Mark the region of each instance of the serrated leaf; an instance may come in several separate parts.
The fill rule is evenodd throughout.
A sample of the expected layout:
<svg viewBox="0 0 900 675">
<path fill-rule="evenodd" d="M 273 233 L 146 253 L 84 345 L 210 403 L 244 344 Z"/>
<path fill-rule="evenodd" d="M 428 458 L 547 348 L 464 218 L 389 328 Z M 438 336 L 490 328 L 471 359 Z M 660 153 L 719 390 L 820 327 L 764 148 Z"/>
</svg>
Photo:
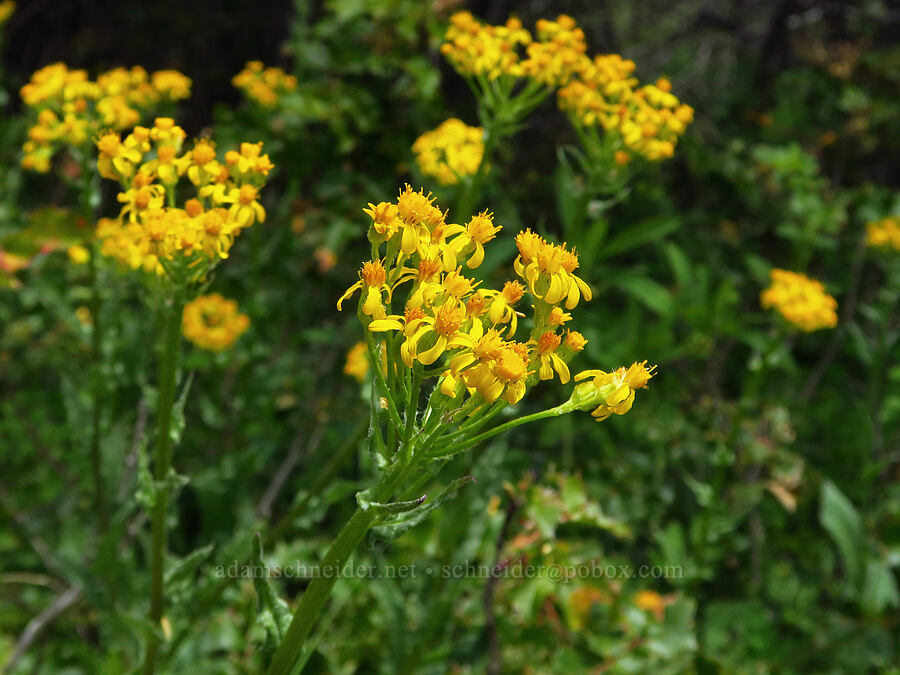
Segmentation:
<svg viewBox="0 0 900 675">
<path fill-rule="evenodd" d="M 267 629 L 275 632 L 275 645 L 280 644 L 283 639 L 292 618 L 289 606 L 279 595 L 270 582 L 267 575 L 254 574 L 253 581 L 258 600 L 258 615 L 257 620 L 261 621 Z M 251 564 L 255 570 L 265 566 L 262 560 L 263 553 L 261 536 L 258 532 L 252 536 L 251 547 Z M 266 613 L 273 619 L 270 623 L 266 617 Z"/>
<path fill-rule="evenodd" d="M 429 502 L 423 503 L 415 509 L 406 512 L 370 530 L 370 535 L 379 539 L 392 540 L 397 538 L 413 527 L 419 524 L 428 515 L 441 504 L 455 496 L 460 487 L 470 482 L 474 482 L 474 478 L 470 476 L 464 476 L 450 483 L 439 496 Z"/>
<path fill-rule="evenodd" d="M 173 445 L 178 444 L 186 426 L 186 418 L 184 413 L 187 397 L 193 381 L 194 373 L 190 372 L 180 394 L 173 405 L 170 431 L 170 435 Z"/>
</svg>

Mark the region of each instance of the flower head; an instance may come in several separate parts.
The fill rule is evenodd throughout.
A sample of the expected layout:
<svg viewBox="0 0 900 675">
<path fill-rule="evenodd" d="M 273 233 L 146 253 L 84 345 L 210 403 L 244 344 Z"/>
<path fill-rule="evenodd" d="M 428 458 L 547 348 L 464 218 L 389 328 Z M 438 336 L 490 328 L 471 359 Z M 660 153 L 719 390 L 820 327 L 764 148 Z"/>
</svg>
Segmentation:
<svg viewBox="0 0 900 675">
<path fill-rule="evenodd" d="M 900 217 L 892 216 L 876 221 L 867 224 L 866 245 L 872 248 L 876 248 L 886 250 L 900 251 Z"/>
<path fill-rule="evenodd" d="M 787 321 L 803 331 L 809 332 L 824 328 L 834 328 L 837 324 L 837 301 L 825 291 L 821 282 L 809 278 L 802 274 L 774 268 L 770 273 L 771 285 L 761 293 L 760 300 L 763 308 L 775 308 Z"/>
<path fill-rule="evenodd" d="M 218 352 L 229 348 L 249 328 L 249 320 L 247 316 L 239 312 L 236 302 L 216 293 L 198 297 L 185 305 L 182 322 L 182 331 L 185 337 L 200 348 Z"/>
<path fill-rule="evenodd" d="M 574 381 L 582 383 L 577 385 L 567 405 L 571 405 L 574 409 L 587 410 L 593 407 L 592 416 L 598 421 L 602 421 L 613 414 L 622 415 L 629 411 L 633 405 L 636 389 L 647 388 L 647 383 L 654 375 L 655 366 L 648 367 L 645 362 L 635 363 L 627 368 L 621 367 L 614 371 L 591 370 L 583 371 L 575 376 Z"/>
<path fill-rule="evenodd" d="M 434 178 L 441 184 L 450 185 L 458 183 L 460 178 L 475 175 L 481 164 L 484 150 L 483 131 L 482 127 L 470 127 L 455 117 L 447 120 L 434 130 L 422 134 L 415 142 L 412 148 L 419 166 L 423 173 Z"/>
</svg>

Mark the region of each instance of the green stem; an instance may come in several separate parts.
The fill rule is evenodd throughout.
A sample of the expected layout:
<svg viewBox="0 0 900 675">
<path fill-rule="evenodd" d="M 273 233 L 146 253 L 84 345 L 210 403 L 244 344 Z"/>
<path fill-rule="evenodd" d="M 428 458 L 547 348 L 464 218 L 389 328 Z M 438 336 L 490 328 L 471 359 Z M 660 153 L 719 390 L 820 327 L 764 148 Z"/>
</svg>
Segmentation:
<svg viewBox="0 0 900 675">
<path fill-rule="evenodd" d="M 90 284 L 91 288 L 90 311 L 92 320 L 91 351 L 93 363 L 91 389 L 92 404 L 89 451 L 94 487 L 94 506 L 98 519 L 101 534 L 106 534 L 109 522 L 109 513 L 107 495 L 102 467 L 102 455 L 100 447 L 102 431 L 102 413 L 104 386 L 102 345 L 103 327 L 100 314 L 102 305 L 98 266 L 99 244 L 95 241 L 91 246 L 89 265 Z M 96 219 L 95 208 L 99 201 L 99 187 L 90 152 L 83 152 L 80 161 L 81 169 L 80 178 L 79 209 L 87 227 L 93 226 Z"/>
<path fill-rule="evenodd" d="M 98 272 L 97 258 L 100 254 L 100 246 L 95 244 L 90 252 L 90 279 L 92 290 L 90 309 L 92 322 L 91 351 L 94 362 L 92 389 L 92 414 L 90 444 L 90 454 L 94 486 L 94 501 L 101 533 L 106 533 L 109 523 L 109 513 L 106 487 L 102 467 L 102 457 L 100 445 L 102 426 L 102 412 L 104 383 L 103 372 L 102 337 L 100 284 Z"/>
<path fill-rule="evenodd" d="M 550 417 L 566 414 L 569 411 L 560 406 L 522 417 L 514 419 L 491 429 L 473 438 L 461 441 L 430 455 L 433 458 L 448 457 L 467 448 L 474 446 L 499 434 L 527 423 Z"/>
<path fill-rule="evenodd" d="M 329 597 L 342 568 L 377 519 L 375 508 L 364 511 L 359 507 L 337 536 L 322 561 L 319 570 L 327 571 L 313 580 L 304 592 L 283 640 L 274 654 L 268 670 L 268 675 L 285 675 L 290 672 L 314 626 L 317 619 Z M 385 472 L 373 493 L 377 502 L 387 502 L 398 490 L 410 472 L 416 468 L 417 463 L 413 457 L 410 461 L 400 460 Z M 398 454 L 402 458 L 408 454 L 404 451 Z"/>
<path fill-rule="evenodd" d="M 166 542 L 166 518 L 168 502 L 168 476 L 171 465 L 172 446 L 171 429 L 172 413 L 175 400 L 177 368 L 181 342 L 181 322 L 184 303 L 179 290 L 164 310 L 163 335 L 163 351 L 159 365 L 157 420 L 157 443 L 154 472 L 156 486 L 152 517 L 151 596 L 149 619 L 154 627 L 159 627 L 164 607 L 163 577 Z M 159 642 L 154 632 L 149 632 L 144 675 L 154 674 Z"/>
<path fill-rule="evenodd" d="M 322 561 L 320 569 L 326 572 L 312 581 L 304 592 L 284 639 L 274 655 L 268 670 L 269 675 L 287 675 L 291 670 L 320 613 L 329 597 L 338 577 L 336 570 L 340 570 L 355 550 L 377 517 L 374 509 L 367 511 L 358 508 L 334 541 Z"/>
</svg>

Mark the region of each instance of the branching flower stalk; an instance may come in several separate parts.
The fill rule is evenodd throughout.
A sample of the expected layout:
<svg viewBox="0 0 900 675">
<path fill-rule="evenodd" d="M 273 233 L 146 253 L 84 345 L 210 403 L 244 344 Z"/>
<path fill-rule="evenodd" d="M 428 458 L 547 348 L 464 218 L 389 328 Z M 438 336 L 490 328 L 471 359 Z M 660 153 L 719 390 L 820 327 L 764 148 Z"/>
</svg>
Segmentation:
<svg viewBox="0 0 900 675">
<path fill-rule="evenodd" d="M 461 10 L 452 16 L 440 51 L 466 82 L 477 102 L 479 119 L 483 130 L 483 152 L 476 171 L 465 174 L 455 211 L 462 219 L 473 215 L 498 144 L 518 131 L 526 117 L 557 88 L 566 84 L 583 58 L 586 46 L 584 33 L 570 16 L 561 15 L 554 21 L 542 19 L 536 24 L 536 38 L 513 16 L 503 25 L 486 25 L 469 13 Z"/>
<path fill-rule="evenodd" d="M 190 150 L 182 151 L 186 134 L 171 118 L 157 118 L 152 128 L 137 127 L 123 140 L 118 132 L 109 131 L 96 140 L 100 154 L 97 164 L 101 176 L 120 182 L 122 189 L 117 198 L 123 206 L 117 220 L 103 220 L 98 226 L 101 253 L 116 259 L 125 267 L 140 274 L 157 299 L 161 321 L 156 420 L 157 432 L 152 503 L 151 588 L 149 619 L 155 628 L 148 632 L 144 674 L 154 673 L 159 649 L 158 631 L 165 612 L 164 580 L 167 512 L 172 484 L 173 421 L 182 333 L 198 346 L 216 351 L 227 348 L 247 328 L 247 318 L 237 312 L 236 304 L 216 294 L 191 300 L 201 287 L 208 285 L 210 273 L 227 257 L 237 235 L 266 216 L 257 196 L 273 166 L 260 143 L 243 143 L 239 150 L 229 150 L 220 162 L 214 144 L 205 138 L 197 141 Z M 184 177 L 193 186 L 195 195 L 178 207 L 178 187 Z M 185 306 L 191 307 L 186 321 Z"/>
<path fill-rule="evenodd" d="M 78 191 L 77 215 L 87 224 L 94 224 L 100 200 L 99 179 L 94 169 L 94 137 L 102 129 L 120 129 L 134 125 L 151 109 L 172 103 L 190 95 L 191 80 L 177 71 L 160 71 L 150 74 L 140 67 L 130 69 L 118 68 L 101 74 L 96 81 L 89 80 L 86 71 L 69 69 L 65 64 L 56 63 L 37 70 L 19 92 L 32 121 L 21 162 L 24 169 L 45 173 L 51 169 L 54 157 L 63 150 L 67 151 L 78 170 L 72 177 L 64 170 L 60 175 Z M 101 443 L 105 389 L 103 369 L 103 331 L 100 268 L 97 243 L 92 241 L 90 253 L 84 252 L 89 264 L 91 289 L 91 351 L 93 362 L 91 377 L 91 420 L 88 445 L 94 486 L 93 502 L 101 533 L 107 531 L 109 508 L 102 468 Z"/>
<path fill-rule="evenodd" d="M 587 371 L 574 376 L 579 383 L 566 403 L 497 424 L 496 417 L 518 404 L 537 383 L 558 378 L 565 385 L 571 378 L 568 363 L 587 344 L 582 334 L 563 328 L 580 302 L 591 299 L 591 287 L 577 275 L 578 256 L 564 245 L 555 245 L 526 229 L 515 238 L 519 253 L 513 266 L 519 278 L 494 290 L 463 274 L 463 269 L 477 269 L 484 257 L 484 247 L 500 229 L 487 211 L 472 217 L 465 225 L 451 223 L 430 196 L 407 185 L 396 201 L 369 205 L 365 212 L 371 219 L 368 233 L 373 257 L 361 266 L 359 280 L 338 300 L 338 308 L 359 290 L 357 315 L 365 330 L 372 394 L 370 408 L 369 448 L 380 474 L 375 485 L 357 495 L 358 507 L 320 562 L 326 573 L 312 580 L 302 597 L 268 670 L 274 675 L 291 672 L 342 569 L 368 531 L 374 529 L 386 536 L 397 536 L 454 494 L 468 478 L 453 480 L 443 493 L 430 500 L 420 492 L 448 459 L 499 434 L 525 424 L 579 410 L 591 410 L 598 420 L 630 410 L 636 389 L 645 387 L 653 372 L 645 362 L 611 372 Z M 530 317 L 519 310 L 527 293 L 532 304 Z M 520 328 L 528 332 L 524 340 L 516 339 Z"/>
</svg>

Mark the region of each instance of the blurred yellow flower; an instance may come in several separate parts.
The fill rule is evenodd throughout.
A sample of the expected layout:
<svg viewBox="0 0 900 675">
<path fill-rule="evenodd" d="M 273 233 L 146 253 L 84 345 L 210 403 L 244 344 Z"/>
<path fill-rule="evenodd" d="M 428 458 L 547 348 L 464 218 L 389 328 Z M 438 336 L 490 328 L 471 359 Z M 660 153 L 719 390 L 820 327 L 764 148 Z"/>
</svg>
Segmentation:
<svg viewBox="0 0 900 675">
<path fill-rule="evenodd" d="M 116 178 L 112 168 L 124 175 L 130 169 L 127 160 L 134 148 L 119 148 L 106 130 L 116 131 L 135 126 L 146 112 L 164 102 L 178 100 L 190 96 L 191 80 L 177 71 L 160 71 L 150 74 L 142 67 L 118 68 L 102 73 L 95 82 L 90 80 L 86 71 L 69 69 L 64 63 L 55 63 L 36 71 L 20 91 L 21 98 L 34 117 L 34 122 L 28 133 L 28 139 L 23 145 L 24 154 L 21 161 L 23 168 L 40 172 L 49 172 L 53 155 L 64 146 L 84 146 L 104 132 L 102 144 L 98 141 L 101 159 L 98 165 L 102 176 Z"/>
<path fill-rule="evenodd" d="M 664 616 L 666 606 L 671 603 L 656 592 L 651 590 L 643 590 L 636 593 L 633 599 L 635 605 L 641 609 L 654 615 L 657 620 L 661 620 Z"/>
<path fill-rule="evenodd" d="M 261 61 L 251 61 L 246 63 L 245 68 L 232 79 L 233 85 L 243 91 L 247 97 L 264 107 L 269 108 L 273 107 L 277 104 L 280 97 L 296 88 L 298 80 L 292 75 L 286 74 L 281 68 L 273 67 L 266 68 Z"/>
<path fill-rule="evenodd" d="M 348 350 L 344 367 L 343 374 L 354 377 L 358 382 L 363 382 L 370 369 L 370 364 L 367 346 L 365 342 L 360 341 L 354 345 Z"/>
<path fill-rule="evenodd" d="M 460 178 L 473 175 L 477 172 L 481 164 L 484 149 L 483 128 L 469 126 L 457 118 L 450 118 L 435 129 L 420 135 L 411 148 L 416 156 L 416 161 L 423 173 L 434 178 L 441 184 L 450 185 L 458 183 Z"/>
<path fill-rule="evenodd" d="M 182 332 L 186 338 L 200 348 L 218 352 L 229 348 L 249 328 L 249 318 L 238 311 L 238 307 L 235 301 L 224 298 L 221 294 L 214 293 L 199 297 L 185 305 L 182 322 Z"/>
<path fill-rule="evenodd" d="M 761 293 L 760 300 L 763 308 L 775 308 L 787 321 L 803 331 L 809 332 L 825 328 L 834 328 L 837 324 L 837 301 L 825 291 L 823 284 L 802 274 L 774 268 L 770 273 L 771 285 Z"/>
<path fill-rule="evenodd" d="M 869 247 L 889 250 L 900 251 L 900 217 L 894 216 L 890 216 L 867 224 L 867 230 L 866 243 Z"/>
<path fill-rule="evenodd" d="M 15 11 L 16 7 L 16 3 L 12 0 L 5 0 L 0 3 L 0 26 L 6 23 Z"/>
<path fill-rule="evenodd" d="M 87 263 L 90 259 L 90 252 L 84 246 L 78 245 L 72 245 L 67 250 L 67 254 L 70 261 L 71 262 L 76 265 L 81 265 Z"/>
</svg>

